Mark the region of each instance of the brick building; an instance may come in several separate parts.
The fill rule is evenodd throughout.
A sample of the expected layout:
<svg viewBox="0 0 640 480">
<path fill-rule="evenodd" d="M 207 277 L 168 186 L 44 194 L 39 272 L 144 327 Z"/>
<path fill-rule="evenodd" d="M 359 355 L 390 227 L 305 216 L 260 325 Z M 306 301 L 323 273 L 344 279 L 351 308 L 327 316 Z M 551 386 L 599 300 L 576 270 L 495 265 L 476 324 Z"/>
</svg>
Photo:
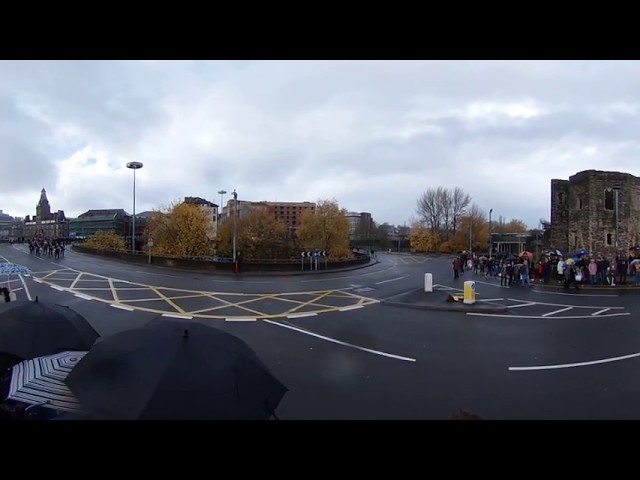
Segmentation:
<svg viewBox="0 0 640 480">
<path fill-rule="evenodd" d="M 312 202 L 264 202 L 278 221 L 284 224 L 290 233 L 294 234 L 300 225 L 300 220 L 303 213 L 308 210 L 315 213 L 316 204 Z"/>
<path fill-rule="evenodd" d="M 285 225 L 290 233 L 294 233 L 300 225 L 300 220 L 303 212 L 309 210 L 314 213 L 317 205 L 312 202 L 272 202 L 264 201 L 256 202 L 244 200 L 237 200 L 237 218 L 247 216 L 252 211 L 258 209 L 266 209 L 274 216 L 277 221 Z M 223 209 L 222 216 L 222 221 L 229 217 L 234 208 L 234 200 L 230 199 L 227 204 Z"/>
<path fill-rule="evenodd" d="M 587 170 L 573 175 L 567 180 L 551 179 L 551 245 L 563 251 L 569 251 L 584 247 L 596 253 L 611 255 L 616 254 L 616 245 L 619 252 L 626 252 L 628 248 L 640 241 L 640 178 L 627 173 Z M 618 219 L 618 227 L 616 230 L 616 210 Z"/>
</svg>

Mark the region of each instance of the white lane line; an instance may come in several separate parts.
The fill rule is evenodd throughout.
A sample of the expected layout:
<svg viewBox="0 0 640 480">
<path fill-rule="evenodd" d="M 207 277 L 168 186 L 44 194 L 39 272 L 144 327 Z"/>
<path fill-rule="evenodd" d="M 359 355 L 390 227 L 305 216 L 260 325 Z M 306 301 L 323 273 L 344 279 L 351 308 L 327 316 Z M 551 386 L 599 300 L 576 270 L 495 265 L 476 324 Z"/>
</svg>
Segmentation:
<svg viewBox="0 0 640 480">
<path fill-rule="evenodd" d="M 141 271 L 135 271 L 135 273 L 139 273 L 148 275 L 159 276 L 174 278 L 183 279 L 184 277 L 177 276 L 173 275 L 164 274 L 156 273 Z"/>
<path fill-rule="evenodd" d="M 290 319 L 303 318 L 308 317 L 317 316 L 317 313 L 309 312 L 307 313 L 300 313 L 287 315 L 286 317 Z"/>
<path fill-rule="evenodd" d="M 406 276 L 401 276 L 403 277 L 399 277 L 392 279 L 386 280 L 374 283 L 376 284 L 374 285 L 378 285 L 392 282 L 397 281 L 408 277 Z"/>
<path fill-rule="evenodd" d="M 492 299 L 484 299 L 476 300 L 479 302 L 489 302 L 500 301 L 505 300 L 502 298 L 496 298 Z"/>
<path fill-rule="evenodd" d="M 474 312 L 467 312 L 466 315 L 474 316 L 493 317 L 505 318 L 526 319 L 548 319 L 548 317 L 539 316 L 519 315 L 494 314 Z M 594 318 L 590 315 L 578 315 L 576 316 L 562 316 L 552 317 L 555 319 L 577 319 Z M 622 316 L 626 316 L 630 315 L 630 312 L 626 312 L 622 313 L 616 313 L 601 315 L 598 316 L 598 318 L 605 318 Z"/>
<path fill-rule="evenodd" d="M 523 371 L 546 370 L 570 368 L 587 366 L 599 364 L 607 363 L 629 359 L 639 357 L 640 353 L 631 354 L 623 356 L 615 357 L 592 361 L 575 363 L 568 364 L 548 365 L 539 366 L 521 367 L 509 367 L 508 370 L 511 371 Z"/>
<path fill-rule="evenodd" d="M 31 301 L 33 300 L 25 281 L 22 275 L 18 275 L 20 280 L 21 281 L 26 294 L 29 301 Z"/>
<path fill-rule="evenodd" d="M 478 280 L 474 280 L 475 283 L 477 283 L 493 287 L 499 288 L 503 288 L 503 286 L 497 283 L 486 282 L 484 281 Z"/>
<path fill-rule="evenodd" d="M 167 313 L 163 313 L 162 316 L 164 317 L 180 319 L 185 319 L 190 320 L 193 318 L 192 316 L 175 314 Z"/>
<path fill-rule="evenodd" d="M 254 322 L 258 320 L 256 318 L 252 318 L 234 317 L 228 317 L 230 318 L 225 318 L 225 321 L 230 322 Z"/>
<path fill-rule="evenodd" d="M 555 314 L 560 313 L 573 309 L 575 307 L 570 306 L 568 307 L 550 312 L 546 313 L 541 316 L 545 317 L 548 317 Z"/>
<path fill-rule="evenodd" d="M 559 295 L 577 297 L 617 297 L 620 295 L 614 294 L 589 294 L 575 293 L 553 292 L 549 292 L 533 289 L 531 290 L 535 293 L 550 295 Z"/>
<path fill-rule="evenodd" d="M 51 288 L 55 290 L 60 291 L 62 292 L 66 290 L 56 285 L 50 285 L 50 289 Z"/>
<path fill-rule="evenodd" d="M 354 305 L 352 306 L 351 306 L 339 308 L 339 311 L 342 312 L 363 308 L 363 305 Z"/>
<path fill-rule="evenodd" d="M 89 296 L 81 293 L 75 293 L 74 295 L 79 298 L 86 300 L 92 300 L 92 297 Z"/>
<path fill-rule="evenodd" d="M 345 342 L 318 334 L 302 329 L 270 320 L 266 319 L 262 321 L 281 327 L 292 330 L 317 338 L 333 343 L 369 353 L 378 355 L 403 361 L 416 362 L 415 358 L 406 357 L 388 353 L 367 348 Z"/>
<path fill-rule="evenodd" d="M 33 280 L 34 282 L 42 284 L 44 282 L 40 279 L 35 277 L 33 277 Z"/>
<path fill-rule="evenodd" d="M 601 308 L 620 309 L 624 309 L 624 307 L 607 307 L 603 306 L 581 305 L 577 305 L 559 304 L 555 303 L 537 302 L 530 302 L 531 304 L 538 305 L 550 306 L 561 307 L 566 307 L 571 306 L 574 308 L 603 309 Z M 507 299 L 511 301 L 520 302 L 524 301 L 524 300 L 509 298 Z M 514 306 L 509 308 L 515 308 Z"/>
<path fill-rule="evenodd" d="M 602 313 L 606 312 L 610 310 L 610 308 L 605 308 L 601 310 L 599 310 L 591 314 L 591 316 L 596 316 Z"/>
<path fill-rule="evenodd" d="M 111 307 L 127 311 L 134 311 L 134 308 L 122 305 L 112 304 L 110 304 Z"/>
<path fill-rule="evenodd" d="M 524 303 L 516 305 L 508 306 L 509 309 L 524 307 L 535 305 L 536 305 L 536 302 L 527 302 L 525 303 Z M 506 300 L 514 301 L 518 301 L 520 302 L 522 300 L 518 300 L 508 299 Z"/>
</svg>

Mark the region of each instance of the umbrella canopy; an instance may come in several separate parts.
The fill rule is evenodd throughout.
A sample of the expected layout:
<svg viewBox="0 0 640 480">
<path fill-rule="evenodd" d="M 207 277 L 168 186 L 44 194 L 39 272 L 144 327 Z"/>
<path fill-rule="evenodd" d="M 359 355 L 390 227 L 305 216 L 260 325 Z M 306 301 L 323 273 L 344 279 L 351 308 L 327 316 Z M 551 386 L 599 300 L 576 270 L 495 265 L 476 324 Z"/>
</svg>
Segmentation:
<svg viewBox="0 0 640 480">
<path fill-rule="evenodd" d="M 7 400 L 13 400 L 56 410 L 72 412 L 83 412 L 77 400 L 63 381 L 72 369 L 87 352 L 69 351 L 53 355 L 40 357 L 24 361 L 12 367 L 11 380 Z"/>
<path fill-rule="evenodd" d="M 106 338 L 95 345 L 64 381 L 83 405 L 88 414 L 97 419 L 156 419 L 211 420 L 267 419 L 271 417 L 287 390 L 271 373 L 250 347 L 233 335 L 197 322 L 156 319 L 145 328 L 131 329 Z"/>
<path fill-rule="evenodd" d="M 640 259 L 635 259 L 631 261 L 629 265 L 631 266 L 635 265 L 635 264 L 640 262 Z"/>
<path fill-rule="evenodd" d="M 3 263 L 0 263 L 0 275 L 26 275 L 32 273 L 27 267 L 18 264 L 7 262 Z"/>
<path fill-rule="evenodd" d="M 563 255 L 561 251 L 557 249 L 552 249 L 554 248 L 543 251 L 545 256 L 555 256 L 562 257 Z"/>
<path fill-rule="evenodd" d="M 86 319 L 70 308 L 58 305 L 39 302 L 19 301 L 7 304 L 0 313 L 0 352 L 5 352 L 26 359 L 49 355 L 63 351 L 84 351 L 89 350 L 99 336 Z"/>
<path fill-rule="evenodd" d="M 579 249 L 574 252 L 573 257 L 589 256 L 590 252 L 588 249 Z"/>
<path fill-rule="evenodd" d="M 533 253 L 528 251 L 523 251 L 518 254 L 519 257 L 527 257 L 531 258 L 533 257 Z"/>
</svg>

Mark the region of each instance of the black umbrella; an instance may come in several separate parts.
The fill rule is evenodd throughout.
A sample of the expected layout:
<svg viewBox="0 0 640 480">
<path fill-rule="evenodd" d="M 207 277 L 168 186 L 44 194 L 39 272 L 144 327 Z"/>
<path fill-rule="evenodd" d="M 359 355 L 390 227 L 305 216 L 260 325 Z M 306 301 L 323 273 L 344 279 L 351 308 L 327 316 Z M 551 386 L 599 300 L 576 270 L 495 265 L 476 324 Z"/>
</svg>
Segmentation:
<svg viewBox="0 0 640 480">
<path fill-rule="evenodd" d="M 275 410 L 287 390 L 269 371 L 253 350 L 237 337 L 209 326 L 195 322 L 157 319 L 144 328 L 131 329 L 106 338 L 95 345 L 74 368 L 65 381 L 87 413 L 98 419 L 157 419 L 210 420 L 267 419 L 275 415 Z"/>
<path fill-rule="evenodd" d="M 70 308 L 54 304 L 43 303 L 38 301 L 20 301 L 7 304 L 0 313 L 0 351 L 26 359 L 49 355 L 69 350 L 85 351 L 90 349 L 99 335 L 82 316 Z"/>
</svg>

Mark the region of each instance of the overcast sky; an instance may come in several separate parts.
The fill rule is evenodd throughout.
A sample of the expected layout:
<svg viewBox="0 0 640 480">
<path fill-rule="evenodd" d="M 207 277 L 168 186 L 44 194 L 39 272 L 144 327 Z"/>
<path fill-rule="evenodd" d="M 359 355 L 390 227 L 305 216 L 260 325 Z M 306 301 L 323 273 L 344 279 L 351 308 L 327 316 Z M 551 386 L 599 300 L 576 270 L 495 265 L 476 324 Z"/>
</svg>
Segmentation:
<svg viewBox="0 0 640 480">
<path fill-rule="evenodd" d="M 90 209 L 121 208 L 132 211 L 132 172 L 124 167 L 127 161 L 142 161 L 145 167 L 137 173 L 136 211 L 150 210 L 185 196 L 200 196 L 219 203 L 218 190 L 237 191 L 243 200 L 308 201 L 334 197 L 348 210 L 372 212 L 375 221 L 400 224 L 414 217 L 417 197 L 428 187 L 460 186 L 486 211 L 493 207 L 494 217 L 520 218 L 532 227 L 549 216 L 550 178 L 565 178 L 583 169 L 619 170 L 639 175 L 640 103 L 640 62 L 594 61 L 218 61 L 47 61 L 35 62 L 1 61 L 0 66 L 0 148 L 4 165 L 0 209 L 14 216 L 34 215 L 40 190 L 45 187 L 53 210 L 63 209 L 69 218 Z"/>
</svg>

